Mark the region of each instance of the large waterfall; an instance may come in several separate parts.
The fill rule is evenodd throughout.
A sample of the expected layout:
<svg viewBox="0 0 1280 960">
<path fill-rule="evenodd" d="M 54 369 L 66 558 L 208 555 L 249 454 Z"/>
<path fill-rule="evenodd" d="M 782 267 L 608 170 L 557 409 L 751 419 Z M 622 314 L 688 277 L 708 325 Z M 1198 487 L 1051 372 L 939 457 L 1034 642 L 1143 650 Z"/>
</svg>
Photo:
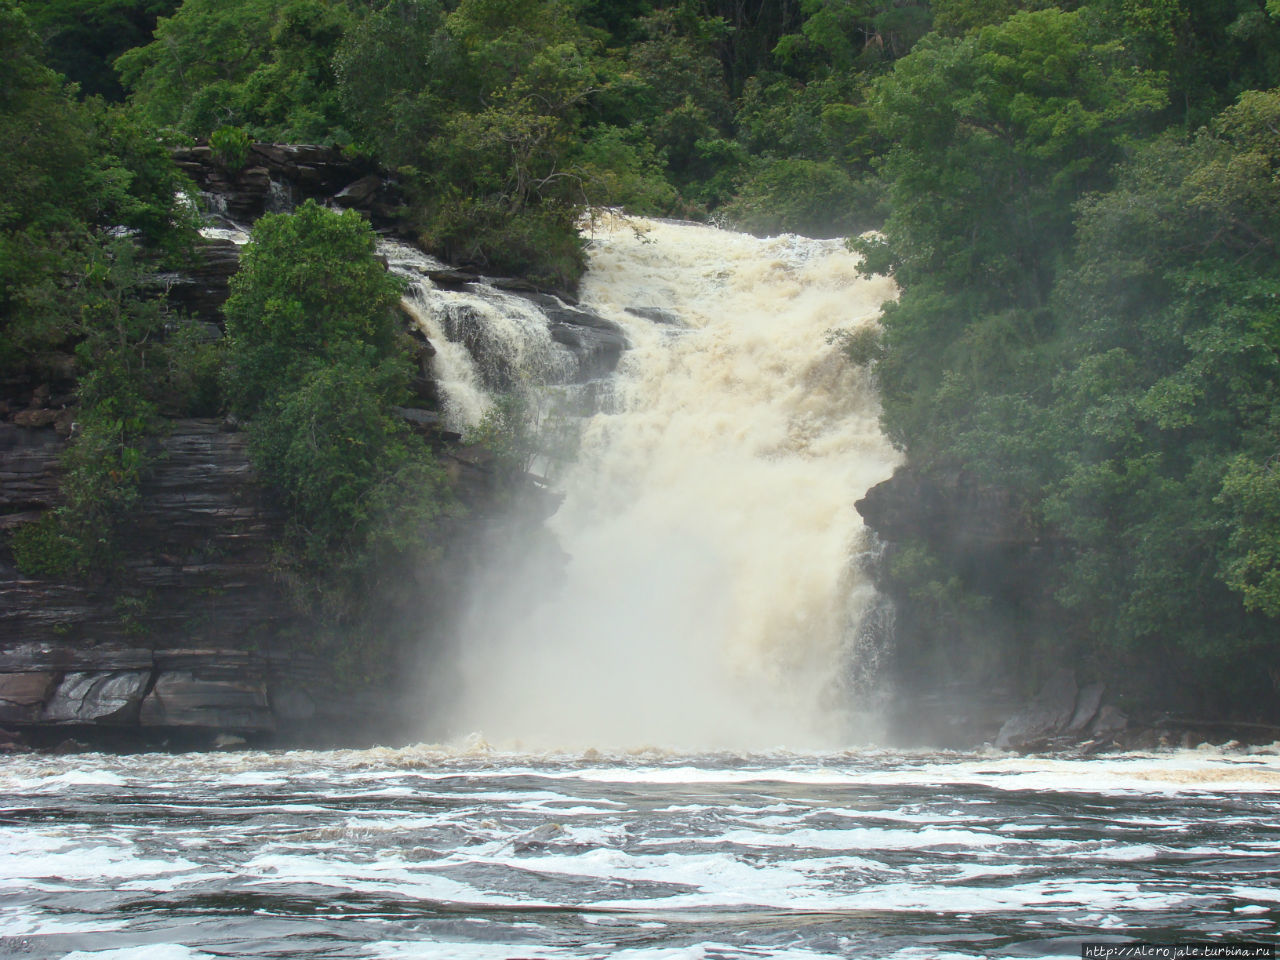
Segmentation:
<svg viewBox="0 0 1280 960">
<path fill-rule="evenodd" d="M 508 293 L 482 282 L 439 286 L 429 278 L 449 268 L 414 248 L 387 240 L 378 245 L 391 270 L 409 280 L 403 305 L 433 345 L 433 370 L 448 426 L 464 432 L 479 425 L 498 391 L 521 391 L 534 407 L 598 411 L 569 427 L 580 436 L 573 464 L 555 482 L 564 501 L 549 523 L 566 557 L 566 571 L 549 571 L 545 551 L 524 556 L 521 543 L 506 544 L 479 579 L 462 635 L 430 693 L 453 734 L 476 733 L 495 744 L 543 747 L 822 748 L 866 737 L 865 680 L 885 638 L 884 611 L 861 561 L 871 545 L 853 503 L 892 472 L 898 457 L 880 432 L 873 374 L 844 354 L 840 336 L 877 322 L 881 304 L 895 293 L 891 280 L 859 277 L 856 257 L 839 241 L 783 236 L 767 240 L 693 224 L 606 215 L 593 224 L 582 306 L 625 333 L 628 347 L 605 389 L 584 380 L 584 359 L 555 339 L 547 312 L 575 313 L 554 298 Z M 243 230 L 206 230 L 206 235 L 248 240 Z M 566 422 L 543 419 L 548 434 L 565 435 Z"/>
<path fill-rule="evenodd" d="M 578 459 L 559 483 L 565 500 L 550 522 L 568 559 L 564 578 L 549 584 L 545 570 L 504 566 L 482 589 L 462 645 L 462 701 L 450 710 L 462 726 L 492 741 L 540 746 L 797 747 L 849 742 L 852 678 L 870 654 L 864 620 L 878 601 L 858 561 L 869 546 L 853 502 L 892 472 L 896 455 L 879 432 L 877 394 L 869 371 L 851 362 L 830 334 L 874 323 L 892 285 L 856 275 L 857 258 L 840 243 L 789 236 L 765 240 L 696 225 L 616 218 L 595 225 L 582 303 L 622 328 L 629 342 L 603 409 L 583 422 Z M 440 372 L 464 385 L 449 404 L 464 410 L 475 380 Z"/>
</svg>

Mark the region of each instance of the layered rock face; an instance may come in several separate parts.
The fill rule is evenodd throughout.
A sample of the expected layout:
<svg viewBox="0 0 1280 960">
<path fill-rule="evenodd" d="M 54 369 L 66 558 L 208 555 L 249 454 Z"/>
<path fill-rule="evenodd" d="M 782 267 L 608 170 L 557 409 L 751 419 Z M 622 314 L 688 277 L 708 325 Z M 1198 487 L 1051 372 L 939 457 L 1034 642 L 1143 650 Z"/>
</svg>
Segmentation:
<svg viewBox="0 0 1280 960">
<path fill-rule="evenodd" d="M 108 579 L 79 583 L 24 575 L 16 568 L 5 537 L 0 538 L 0 724 L 48 743 L 71 736 L 109 745 L 210 745 L 218 735 L 234 734 L 255 741 L 341 743 L 410 736 L 422 704 L 413 683 L 372 686 L 347 682 L 305 649 L 310 619 L 296 608 L 272 571 L 272 550 L 283 529 L 283 516 L 255 478 L 244 434 L 229 431 L 220 419 L 171 420 L 167 434 L 155 440 L 154 466 L 142 488 L 141 505 L 122 544 L 123 566 Z M 6 510 L 1 525 L 11 530 L 57 503 L 58 457 L 65 443 L 52 429 L 0 424 L 0 497 Z M 444 531 L 453 554 L 451 590 L 458 590 L 483 538 L 502 534 L 492 517 L 492 476 L 480 451 L 459 447 L 441 453 L 456 495 L 473 513 Z M 424 641 L 429 640 L 433 624 L 423 623 Z"/>
<path fill-rule="evenodd" d="M 398 651 L 390 683 L 356 684 L 306 651 L 312 620 L 294 604 L 273 569 L 272 555 L 285 519 L 255 477 L 245 436 L 218 419 L 175 420 L 156 438 L 139 508 L 119 543 L 120 567 L 85 582 L 26 576 L 15 565 L 7 535 L 59 503 L 59 458 L 75 429 L 75 370 L 69 359 L 66 375 L 0 403 L 0 641 L 0 726 L 46 746 L 69 737 L 110 746 L 209 745 L 219 736 L 235 735 L 256 742 L 357 743 L 414 736 L 423 701 L 416 682 L 422 651 Z M 229 173 L 204 145 L 178 151 L 177 160 L 229 219 L 240 224 L 311 197 L 362 211 L 382 232 L 397 232 L 399 201 L 394 183 L 333 149 L 312 146 L 253 144 L 245 167 Z M 498 490 L 486 452 L 464 446 L 432 409 L 396 408 L 436 448 L 467 517 L 446 521 L 438 532 L 447 559 L 434 570 L 413 572 L 420 588 L 423 646 L 447 642 L 448 620 L 481 557 L 511 532 L 499 504 L 523 498 L 525 527 L 555 506 L 537 487 Z M 627 343 L 617 326 L 520 281 L 495 279 L 446 268 L 430 279 L 444 289 L 472 290 L 493 286 L 532 302 L 545 313 L 549 335 L 572 352 L 576 366 L 569 379 L 580 383 L 611 373 Z M 198 326 L 209 340 L 222 336 L 221 308 L 238 265 L 239 247 L 229 239 L 205 239 L 195 267 L 157 279 L 177 315 Z M 419 398 L 429 406 L 438 399 L 430 364 L 433 346 L 415 330 L 421 344 Z M 520 534 L 547 550 L 548 564 L 558 563 L 554 545 L 524 529 Z M 347 671 L 374 673 L 387 665 L 356 665 Z"/>
<path fill-rule="evenodd" d="M 906 464 L 886 481 L 872 488 L 855 506 L 885 547 L 878 568 L 878 584 L 897 607 L 893 675 L 899 690 L 890 724 L 902 741 L 961 748 L 995 740 L 1001 725 L 1022 703 L 1029 647 L 1035 643 L 1040 626 L 1051 621 L 1044 609 L 1049 602 L 1047 567 L 1055 561 L 1057 544 L 1034 526 L 1007 491 L 980 482 L 961 471 L 926 471 Z M 888 574 L 902 553 L 915 545 L 924 545 L 949 577 L 955 576 L 967 594 L 991 598 L 986 609 L 969 613 L 972 622 L 964 623 L 954 614 L 911 594 L 908 586 Z M 961 635 L 966 630 L 979 632 L 979 636 Z"/>
<path fill-rule="evenodd" d="M 0 722 L 15 725 L 92 726 L 205 729 L 255 733 L 275 731 L 280 723 L 271 698 L 276 687 L 301 666 L 273 650 L 272 638 L 298 619 L 269 572 L 272 545 L 280 530 L 281 516 L 254 482 L 245 438 L 214 420 L 183 420 L 170 423 L 170 432 L 156 441 L 156 465 L 142 488 L 142 506 L 125 536 L 123 568 L 108 583 L 76 583 L 22 575 L 7 548 L 0 552 L 0 637 Z M 30 429 L 0 423 L 6 526 L 13 527 L 57 502 L 58 457 L 64 442 L 50 429 Z"/>
<path fill-rule="evenodd" d="M 199 145 L 174 151 L 176 164 L 203 190 L 210 194 L 227 217 L 238 223 L 250 223 L 265 213 L 286 209 L 308 198 L 322 199 L 342 207 L 362 210 L 378 228 L 397 224 L 401 201 L 396 186 L 365 160 L 353 160 L 337 148 L 315 145 L 251 143 L 244 166 L 232 171 L 218 161 L 210 146 Z"/>
</svg>

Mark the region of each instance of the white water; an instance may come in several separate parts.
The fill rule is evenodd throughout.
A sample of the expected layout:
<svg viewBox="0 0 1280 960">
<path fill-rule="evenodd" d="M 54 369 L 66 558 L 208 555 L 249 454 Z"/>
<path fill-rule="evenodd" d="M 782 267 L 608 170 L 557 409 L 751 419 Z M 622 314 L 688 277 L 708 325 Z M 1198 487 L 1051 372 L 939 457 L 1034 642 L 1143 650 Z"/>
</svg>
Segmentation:
<svg viewBox="0 0 1280 960">
<path fill-rule="evenodd" d="M 461 432 L 477 426 L 493 404 L 493 391 L 523 384 L 536 385 L 571 379 L 577 365 L 572 353 L 551 338 L 546 316 L 528 299 L 508 294 L 478 282 L 461 291 L 441 290 L 424 275 L 426 270 L 446 268 L 444 264 L 405 244 L 382 240 L 377 246 L 392 271 L 408 279 L 408 287 L 401 303 L 437 351 L 431 363 L 441 394 L 446 424 Z"/>
<path fill-rule="evenodd" d="M 1079 957 L 1081 940 L 1274 941 L 1280 916 L 1279 758 L 1273 748 L 1066 760 L 874 751 L 819 754 L 502 754 L 475 742 L 469 746 L 286 753 L 5 757 L 0 766 L 0 955 L 45 960 L 191 960 L 218 957 L 330 960 L 455 957 L 476 958 L 759 960 L 763 958 L 881 960 L 1006 956 Z"/>
<path fill-rule="evenodd" d="M 549 587 L 544 552 L 524 570 L 509 561 L 522 547 L 510 543 L 478 595 L 475 614 L 460 640 L 461 690 L 433 693 L 459 732 L 478 731 L 493 742 L 547 747 L 828 748 L 870 738 L 855 682 L 873 671 L 878 639 L 864 625 L 879 600 L 858 561 L 871 547 L 853 503 L 892 472 L 898 457 L 879 432 L 877 396 L 869 370 L 852 364 L 827 335 L 876 323 L 883 302 L 895 294 L 890 280 L 858 277 L 857 259 L 842 243 L 785 236 L 764 240 L 707 227 L 641 219 L 607 218 L 596 223 L 582 305 L 622 327 L 630 344 L 609 387 L 607 408 L 584 423 L 577 463 L 559 483 L 564 503 L 549 523 L 569 561 L 563 584 Z M 480 423 L 499 390 L 569 382 L 577 368 L 574 355 L 550 336 L 547 318 L 532 301 L 477 283 L 457 292 L 438 288 L 425 274 L 444 265 L 406 245 L 381 240 L 378 250 L 409 284 L 402 304 L 435 348 L 432 364 L 449 427 L 464 432 Z M 671 323 L 645 319 L 626 308 L 658 309 Z M 244 242 L 243 231 L 204 231 Z"/>
<path fill-rule="evenodd" d="M 617 371 L 613 405 L 585 423 L 579 459 L 562 484 L 565 501 L 550 523 L 569 559 L 566 580 L 531 611 L 503 602 L 504 596 L 525 596 L 539 571 L 518 572 L 485 589 L 465 644 L 463 723 L 493 741 L 549 746 L 654 744 L 702 748 L 811 747 L 846 743 L 859 732 L 851 728 L 849 678 L 860 667 L 859 624 L 877 599 L 856 561 L 869 544 L 853 502 L 892 472 L 897 456 L 878 431 L 878 402 L 871 377 L 828 342 L 827 333 L 874 323 L 892 285 L 856 276 L 857 258 L 839 242 L 786 237 L 765 240 L 689 224 L 617 219 L 598 228 L 583 291 L 583 305 L 623 327 L 631 345 Z M 681 325 L 652 322 L 627 312 L 627 307 L 659 308 L 678 317 Z"/>
</svg>

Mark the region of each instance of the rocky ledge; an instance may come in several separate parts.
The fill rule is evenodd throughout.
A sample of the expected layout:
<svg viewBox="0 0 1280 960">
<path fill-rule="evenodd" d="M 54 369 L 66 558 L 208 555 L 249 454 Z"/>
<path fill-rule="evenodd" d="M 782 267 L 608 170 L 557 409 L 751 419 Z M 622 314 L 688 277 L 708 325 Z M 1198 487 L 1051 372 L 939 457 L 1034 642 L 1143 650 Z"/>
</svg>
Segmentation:
<svg viewBox="0 0 1280 960">
<path fill-rule="evenodd" d="M 336 147 L 302 144 L 252 143 L 242 166 L 232 169 L 220 161 L 212 148 L 203 143 L 173 151 L 176 164 L 212 199 L 219 211 L 238 223 L 251 223 L 264 213 L 287 209 L 309 198 L 363 211 L 378 227 L 391 228 L 398 224 L 402 201 L 395 181 L 382 175 L 368 159 L 351 157 Z"/>
<path fill-rule="evenodd" d="M 282 531 L 282 516 L 254 476 L 244 436 L 216 419 L 172 420 L 153 451 L 154 466 L 141 489 L 141 506 L 123 543 L 126 562 L 108 578 L 78 582 L 24 575 L 16 568 L 6 535 L 58 503 L 59 456 L 66 441 L 52 428 L 0 423 L 0 714 L 0 745 L 17 741 L 49 746 L 69 739 L 106 746 L 207 745 L 228 734 L 254 742 L 366 742 L 408 735 L 422 709 L 413 686 L 372 688 L 337 676 L 305 649 L 309 620 L 297 612 L 271 568 L 273 546 Z M 455 445 L 440 450 L 456 495 L 483 519 L 493 477 L 481 452 Z M 474 531 L 463 521 L 448 532 L 457 581 L 465 580 Z M 491 522 L 476 522 L 476 531 L 502 531 Z"/>
</svg>

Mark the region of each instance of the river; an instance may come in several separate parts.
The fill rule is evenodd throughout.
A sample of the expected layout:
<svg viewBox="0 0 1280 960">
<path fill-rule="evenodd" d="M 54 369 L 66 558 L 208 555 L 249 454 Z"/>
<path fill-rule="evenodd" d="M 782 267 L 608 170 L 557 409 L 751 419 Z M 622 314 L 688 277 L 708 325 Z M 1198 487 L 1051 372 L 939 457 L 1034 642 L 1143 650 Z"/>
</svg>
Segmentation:
<svg viewBox="0 0 1280 960">
<path fill-rule="evenodd" d="M 643 750 L 620 754 L 501 753 L 475 741 L 459 749 L 425 746 L 357 751 L 7 757 L 0 771 L 0 956 L 77 960 L 209 960 L 213 958 L 589 958 L 847 958 L 1078 957 L 1080 940 L 1274 941 L 1280 914 L 1280 760 L 1275 751 L 1170 753 L 1075 760 L 882 751 L 685 755 Z"/>
</svg>

